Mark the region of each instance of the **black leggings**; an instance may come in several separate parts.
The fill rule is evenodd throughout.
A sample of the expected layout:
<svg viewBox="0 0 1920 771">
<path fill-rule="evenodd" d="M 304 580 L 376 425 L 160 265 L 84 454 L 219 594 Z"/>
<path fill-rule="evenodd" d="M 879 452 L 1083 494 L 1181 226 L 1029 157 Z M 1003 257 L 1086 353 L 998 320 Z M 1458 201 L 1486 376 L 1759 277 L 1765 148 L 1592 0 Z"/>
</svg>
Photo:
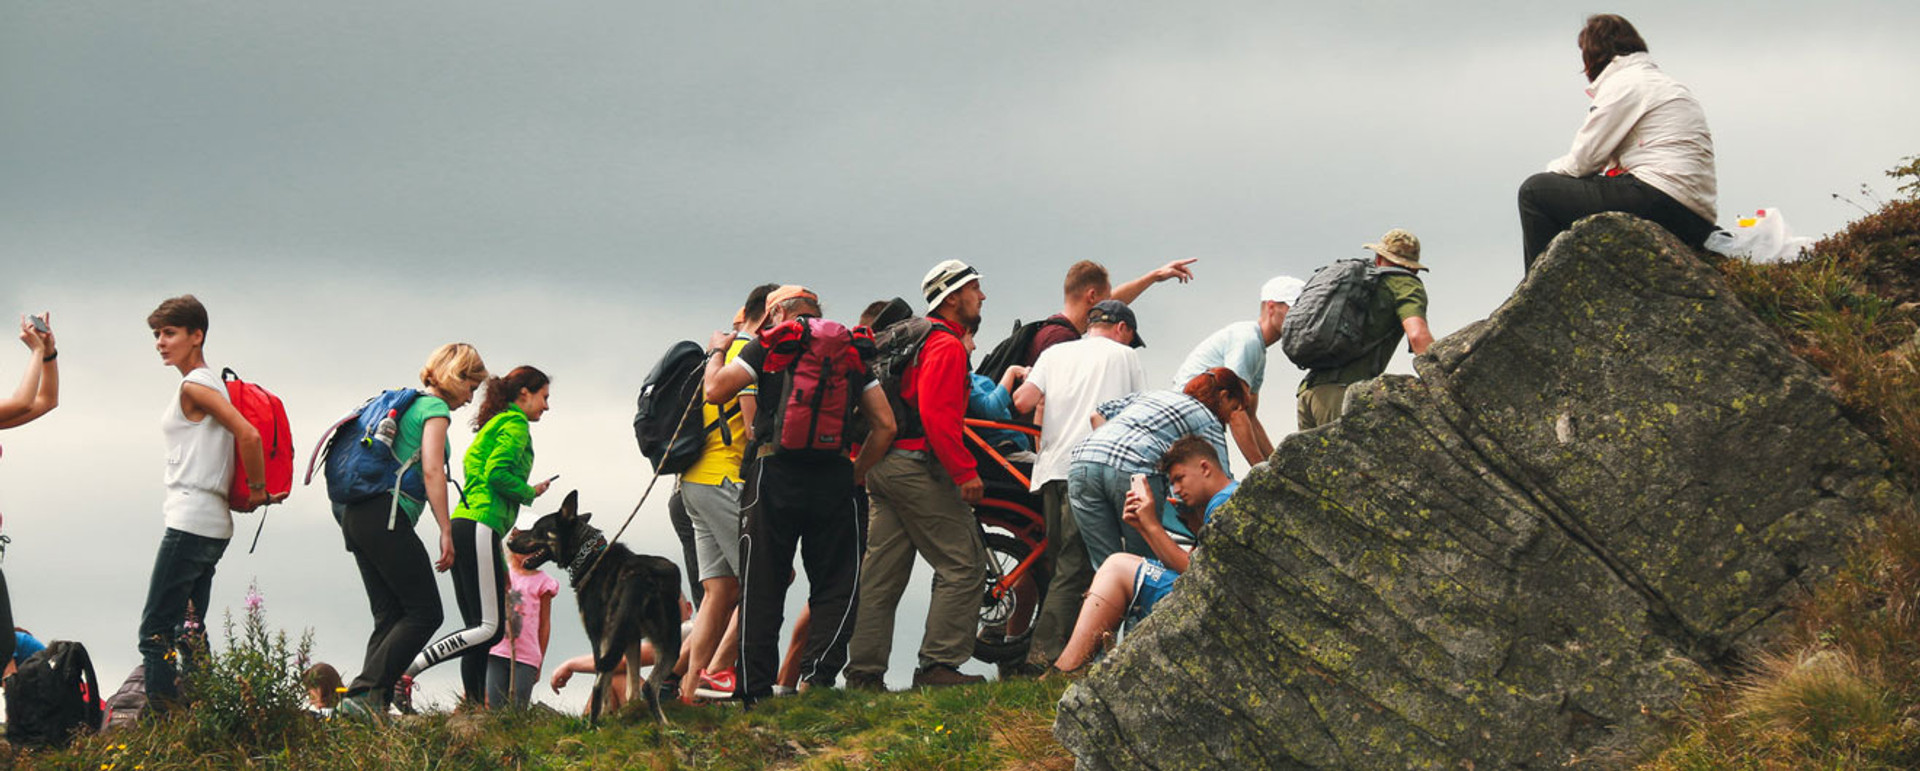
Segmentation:
<svg viewBox="0 0 1920 771">
<path fill-rule="evenodd" d="M 1611 177 L 1595 176 L 1576 178 L 1543 171 L 1530 177 L 1519 187 L 1518 202 L 1524 242 L 1523 265 L 1529 272 L 1535 260 L 1546 251 L 1554 237 L 1570 228 L 1578 220 L 1600 212 L 1622 212 L 1638 216 L 1662 226 L 1690 247 L 1700 248 L 1716 226 L 1663 192 L 1629 174 Z"/>
<path fill-rule="evenodd" d="M 471 519 L 456 518 L 451 521 L 456 554 L 452 574 L 456 602 L 467 627 L 450 633 L 429 644 L 409 666 L 407 674 L 417 676 L 421 671 L 455 656 L 461 657 L 461 674 L 465 701 L 484 706 L 488 651 L 504 634 L 506 572 L 499 533 Z"/>
<path fill-rule="evenodd" d="M 346 506 L 341 522 L 349 551 L 353 554 L 365 588 L 374 621 L 360 674 L 349 685 L 348 696 L 370 695 L 384 705 L 391 702 L 391 688 L 430 639 L 444 618 L 430 556 L 413 527 L 404 523 L 389 531 L 390 499 L 382 496 Z"/>
<path fill-rule="evenodd" d="M 5 663 L 11 661 L 16 647 L 16 640 L 11 610 L 10 595 L 3 571 L 0 571 L 0 668 L 4 668 Z"/>
</svg>

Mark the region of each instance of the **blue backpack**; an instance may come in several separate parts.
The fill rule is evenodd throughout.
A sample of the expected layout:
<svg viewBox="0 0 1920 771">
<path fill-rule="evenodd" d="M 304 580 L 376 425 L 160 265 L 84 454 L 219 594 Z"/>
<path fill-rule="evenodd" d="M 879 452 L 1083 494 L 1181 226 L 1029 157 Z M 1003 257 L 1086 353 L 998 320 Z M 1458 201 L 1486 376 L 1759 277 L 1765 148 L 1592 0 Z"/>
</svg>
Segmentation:
<svg viewBox="0 0 1920 771">
<path fill-rule="evenodd" d="M 424 392 L 410 387 L 382 392 L 334 423 L 323 435 L 310 460 L 305 484 L 311 484 L 317 465 L 324 463 L 325 482 L 337 521 L 343 506 L 383 495 L 392 495 L 389 529 L 396 528 L 401 495 L 417 502 L 427 498 L 418 451 L 410 458 L 399 458 L 394 447 L 401 417 Z"/>
</svg>

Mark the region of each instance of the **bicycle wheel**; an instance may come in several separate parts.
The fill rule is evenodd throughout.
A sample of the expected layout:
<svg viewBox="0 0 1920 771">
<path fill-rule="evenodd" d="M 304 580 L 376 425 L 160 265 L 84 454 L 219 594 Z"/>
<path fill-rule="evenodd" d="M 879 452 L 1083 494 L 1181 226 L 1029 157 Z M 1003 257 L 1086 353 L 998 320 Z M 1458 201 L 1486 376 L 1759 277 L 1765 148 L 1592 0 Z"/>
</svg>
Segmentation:
<svg viewBox="0 0 1920 771">
<path fill-rule="evenodd" d="M 1016 583 L 996 597 L 993 591 L 1003 578 L 1028 557 L 1032 549 L 1026 542 L 1005 533 L 990 531 L 983 533 L 988 558 L 986 579 L 983 588 L 973 657 L 989 664 L 1023 660 L 1028 651 L 1032 632 L 1047 583 L 1040 571 L 1031 569 Z"/>
</svg>

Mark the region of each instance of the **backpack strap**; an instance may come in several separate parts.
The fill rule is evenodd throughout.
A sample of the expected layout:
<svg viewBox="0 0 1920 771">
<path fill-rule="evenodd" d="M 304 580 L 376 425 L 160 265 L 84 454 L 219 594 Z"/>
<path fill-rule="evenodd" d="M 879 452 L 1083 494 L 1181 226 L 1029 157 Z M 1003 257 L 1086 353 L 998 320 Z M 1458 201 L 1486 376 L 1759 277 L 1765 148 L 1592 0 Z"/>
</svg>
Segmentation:
<svg viewBox="0 0 1920 771">
<path fill-rule="evenodd" d="M 416 451 L 409 459 L 400 466 L 395 477 L 395 481 L 392 491 L 388 530 L 393 531 L 397 529 L 397 519 L 402 486 L 405 474 L 415 466 L 420 461 L 420 453 Z"/>
</svg>

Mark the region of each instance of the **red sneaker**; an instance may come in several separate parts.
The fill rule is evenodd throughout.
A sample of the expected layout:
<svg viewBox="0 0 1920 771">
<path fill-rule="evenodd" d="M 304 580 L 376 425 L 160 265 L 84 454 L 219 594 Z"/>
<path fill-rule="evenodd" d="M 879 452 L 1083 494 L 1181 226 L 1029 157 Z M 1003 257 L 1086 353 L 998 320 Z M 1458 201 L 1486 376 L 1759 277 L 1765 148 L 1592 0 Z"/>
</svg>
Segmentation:
<svg viewBox="0 0 1920 771">
<path fill-rule="evenodd" d="M 710 672 L 701 672 L 699 676 L 700 686 L 694 693 L 700 698 L 724 700 L 733 698 L 738 688 L 736 668 L 730 667 L 726 669 Z"/>
</svg>

